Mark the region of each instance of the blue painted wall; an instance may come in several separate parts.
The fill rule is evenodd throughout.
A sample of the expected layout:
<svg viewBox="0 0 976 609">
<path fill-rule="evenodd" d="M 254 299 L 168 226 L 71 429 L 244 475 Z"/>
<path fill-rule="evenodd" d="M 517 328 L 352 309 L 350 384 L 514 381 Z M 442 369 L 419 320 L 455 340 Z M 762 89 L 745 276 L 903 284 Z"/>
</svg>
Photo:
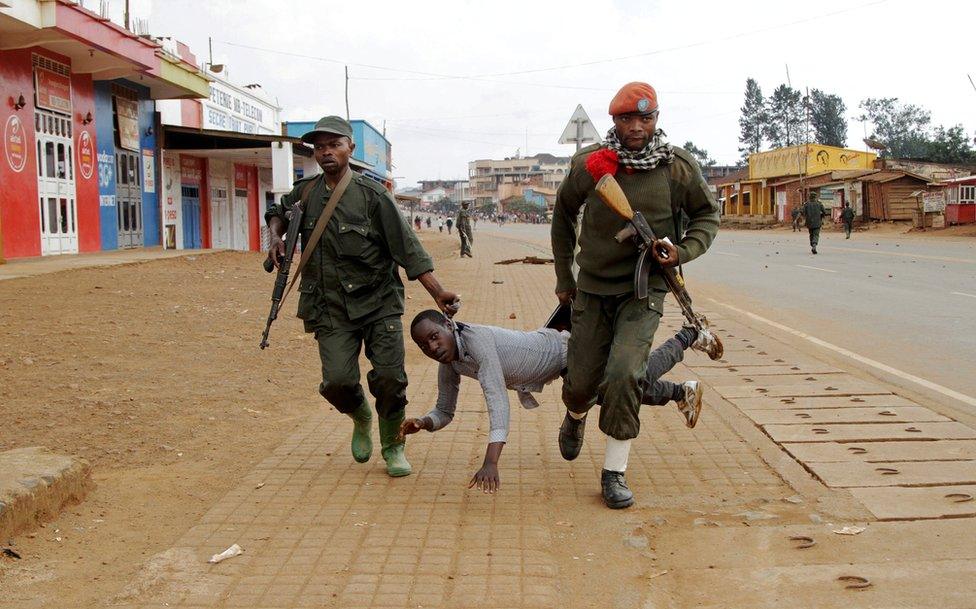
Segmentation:
<svg viewBox="0 0 976 609">
<path fill-rule="evenodd" d="M 94 81 L 94 89 L 96 132 L 96 143 L 98 166 L 98 179 L 100 203 L 99 213 L 100 221 L 101 250 L 113 250 L 118 248 L 117 206 L 115 200 L 116 185 L 115 164 L 115 150 L 111 86 L 110 81 Z"/>
<path fill-rule="evenodd" d="M 101 250 L 118 249 L 118 211 L 115 196 L 116 192 L 114 119 L 112 105 L 111 81 L 94 81 L 99 186 Z M 149 96 L 149 90 L 139 84 L 123 79 L 114 81 L 137 92 L 139 109 L 140 157 L 139 165 L 142 185 L 142 214 L 145 246 L 157 246 L 161 244 L 160 237 L 159 179 L 157 168 L 156 133 L 146 134 L 154 122 L 155 103 Z M 155 193 L 145 193 L 146 177 L 143 173 L 142 155 L 151 150 L 154 161 L 153 166 Z"/>
</svg>

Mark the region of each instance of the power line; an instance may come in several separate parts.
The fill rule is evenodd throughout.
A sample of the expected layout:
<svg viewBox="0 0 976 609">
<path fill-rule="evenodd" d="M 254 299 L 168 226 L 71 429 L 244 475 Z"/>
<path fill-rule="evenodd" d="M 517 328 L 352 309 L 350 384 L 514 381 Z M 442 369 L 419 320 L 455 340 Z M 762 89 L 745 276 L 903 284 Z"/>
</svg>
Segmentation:
<svg viewBox="0 0 976 609">
<path fill-rule="evenodd" d="M 602 91 L 606 89 L 509 81 L 493 80 L 493 77 L 523 75 L 591 66 L 646 57 L 699 47 L 728 41 L 837 16 L 890 2 L 887 0 L 876 0 L 864 4 L 746 31 L 742 31 L 722 37 L 705 39 L 691 43 L 656 49 L 635 54 L 605 58 L 582 62 L 515 71 L 489 73 L 470 75 L 448 74 L 354 62 L 248 45 L 226 41 L 217 41 L 222 44 L 264 52 L 325 62 L 340 65 L 347 65 L 391 72 L 397 72 L 422 76 L 427 78 L 356 78 L 361 80 L 468 80 L 489 82 L 499 84 Z"/>
</svg>

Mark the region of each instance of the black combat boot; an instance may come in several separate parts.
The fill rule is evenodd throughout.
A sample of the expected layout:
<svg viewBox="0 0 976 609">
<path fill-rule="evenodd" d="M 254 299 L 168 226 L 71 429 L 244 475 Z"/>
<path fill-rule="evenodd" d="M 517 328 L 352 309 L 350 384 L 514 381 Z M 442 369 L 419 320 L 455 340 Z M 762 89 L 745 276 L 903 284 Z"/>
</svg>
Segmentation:
<svg viewBox="0 0 976 609">
<path fill-rule="evenodd" d="M 630 507 L 634 502 L 634 497 L 632 492 L 627 485 L 624 476 L 624 472 L 618 472 L 602 469 L 601 482 L 603 499 L 608 508 L 615 509 L 620 509 Z"/>
<path fill-rule="evenodd" d="M 558 442 L 561 455 L 566 461 L 571 461 L 577 458 L 582 448 L 585 428 L 586 417 L 578 420 L 571 417 L 568 411 L 559 429 Z"/>
</svg>

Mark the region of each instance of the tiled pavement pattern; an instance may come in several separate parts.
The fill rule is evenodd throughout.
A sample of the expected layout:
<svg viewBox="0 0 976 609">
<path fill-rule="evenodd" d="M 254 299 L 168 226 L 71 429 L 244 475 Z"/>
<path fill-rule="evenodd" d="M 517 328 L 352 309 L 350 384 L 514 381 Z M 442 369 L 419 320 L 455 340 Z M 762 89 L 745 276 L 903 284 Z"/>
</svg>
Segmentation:
<svg viewBox="0 0 976 609">
<path fill-rule="evenodd" d="M 828 487 L 849 489 L 880 520 L 976 516 L 976 430 L 897 395 L 881 383 L 869 381 L 813 361 L 785 345 L 759 341 L 731 320 L 716 324 L 716 328 L 725 339 L 726 355 L 722 361 L 692 364 L 692 369 L 712 385 L 716 393 L 727 399 Z"/>
<path fill-rule="evenodd" d="M 562 415 L 557 383 L 542 394 L 538 411 L 523 411 L 513 399 L 511 438 L 501 458 L 502 490 L 492 497 L 465 488 L 483 456 L 488 427 L 479 386 L 464 380 L 455 423 L 436 434 L 418 433 L 407 445 L 415 475 L 400 479 L 387 478 L 377 453 L 366 466 L 353 463 L 348 452 L 349 422 L 316 399 L 314 378 L 308 380 L 313 411 L 305 425 L 247 475 L 169 549 L 149 560 L 142 575 L 116 597 L 111 606 L 136 608 L 189 607 L 283 608 L 288 607 L 419 607 L 538 608 L 590 606 L 580 599 L 601 599 L 600 606 L 639 607 L 649 598 L 660 598 L 663 606 L 781 606 L 762 591 L 768 571 L 746 571 L 722 563 L 713 556 L 730 548 L 696 535 L 738 531 L 742 547 L 758 544 L 772 566 L 810 564 L 813 554 L 798 555 L 788 545 L 781 553 L 768 538 L 774 524 L 803 522 L 811 508 L 790 505 L 812 482 L 800 468 L 800 485 L 783 477 L 783 460 L 794 462 L 747 419 L 784 408 L 780 396 L 730 397 L 737 410 L 707 389 L 706 409 L 696 430 L 687 430 L 673 408 L 648 409 L 642 413 L 643 432 L 634 446 L 627 478 L 638 499 L 634 508 L 617 513 L 604 509 L 597 494 L 604 442 L 593 424 L 581 457 L 570 464 L 560 458 L 555 438 Z M 539 325 L 553 308 L 551 266 L 493 266 L 492 261 L 540 252 L 538 246 L 482 235 L 476 240 L 474 260 L 445 259 L 438 264 L 441 281 L 464 295 L 462 319 L 526 329 Z M 729 336 L 726 362 L 714 363 L 695 353 L 685 361 L 711 387 L 761 387 L 760 370 L 778 375 L 777 386 L 798 388 L 795 405 L 812 410 L 826 400 L 850 400 L 829 395 L 825 381 L 855 395 L 861 381 L 765 338 L 750 346 L 746 329 L 715 314 L 717 326 L 742 337 Z M 423 413 L 435 396 L 436 365 L 413 354 L 408 359 L 410 414 Z M 697 581 L 710 581 L 708 590 L 723 591 L 722 575 L 739 582 L 733 588 L 751 590 L 742 604 L 674 601 L 700 593 Z M 863 408 L 901 408 L 902 417 L 921 412 L 903 408 L 912 405 L 871 386 L 856 415 L 864 418 Z M 206 565 L 205 559 L 237 542 L 246 552 L 218 565 Z M 428 302 L 426 296 L 411 285 L 407 320 Z M 795 450 L 806 467 L 848 456 L 815 452 L 808 460 Z M 664 339 L 681 324 L 673 312 L 667 316 L 658 337 Z M 784 448 L 844 446 L 829 441 L 784 444 Z M 839 566 L 827 565 L 806 578 L 833 578 Z M 967 444 L 945 449 L 947 454 L 972 456 L 972 442 Z M 809 606 L 850 606 L 842 590 L 830 603 Z M 680 365 L 670 377 L 687 379 L 689 369 Z M 674 541 L 677 532 L 689 537 L 686 545 Z M 750 527 L 751 511 L 764 509 Z M 850 497 L 845 490 L 822 492 Z M 912 497 L 909 506 L 926 500 Z"/>
</svg>

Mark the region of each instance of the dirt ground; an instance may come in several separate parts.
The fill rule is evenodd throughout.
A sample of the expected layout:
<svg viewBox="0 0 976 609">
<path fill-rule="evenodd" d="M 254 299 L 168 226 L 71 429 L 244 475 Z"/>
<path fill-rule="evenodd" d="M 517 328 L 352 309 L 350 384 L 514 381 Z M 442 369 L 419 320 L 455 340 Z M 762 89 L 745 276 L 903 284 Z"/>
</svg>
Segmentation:
<svg viewBox="0 0 976 609">
<path fill-rule="evenodd" d="M 146 559 L 167 546 L 315 409 L 326 407 L 313 388 L 319 365 L 298 320 L 287 314 L 275 322 L 268 351 L 257 348 L 268 311 L 272 278 L 261 270 L 259 254 L 227 252 L 119 266 L 77 270 L 0 282 L 0 335 L 4 336 L 0 372 L 0 450 L 39 445 L 88 459 L 94 467 L 95 489 L 82 504 L 68 509 L 56 522 L 15 540 L 1 540 L 24 556 L 22 561 L 0 561 L 0 606 L 48 606 L 56 598 L 63 607 L 94 607 L 128 582 Z M 453 241 L 428 244 L 435 259 L 446 254 Z M 287 307 L 293 313 L 296 293 Z"/>
</svg>

